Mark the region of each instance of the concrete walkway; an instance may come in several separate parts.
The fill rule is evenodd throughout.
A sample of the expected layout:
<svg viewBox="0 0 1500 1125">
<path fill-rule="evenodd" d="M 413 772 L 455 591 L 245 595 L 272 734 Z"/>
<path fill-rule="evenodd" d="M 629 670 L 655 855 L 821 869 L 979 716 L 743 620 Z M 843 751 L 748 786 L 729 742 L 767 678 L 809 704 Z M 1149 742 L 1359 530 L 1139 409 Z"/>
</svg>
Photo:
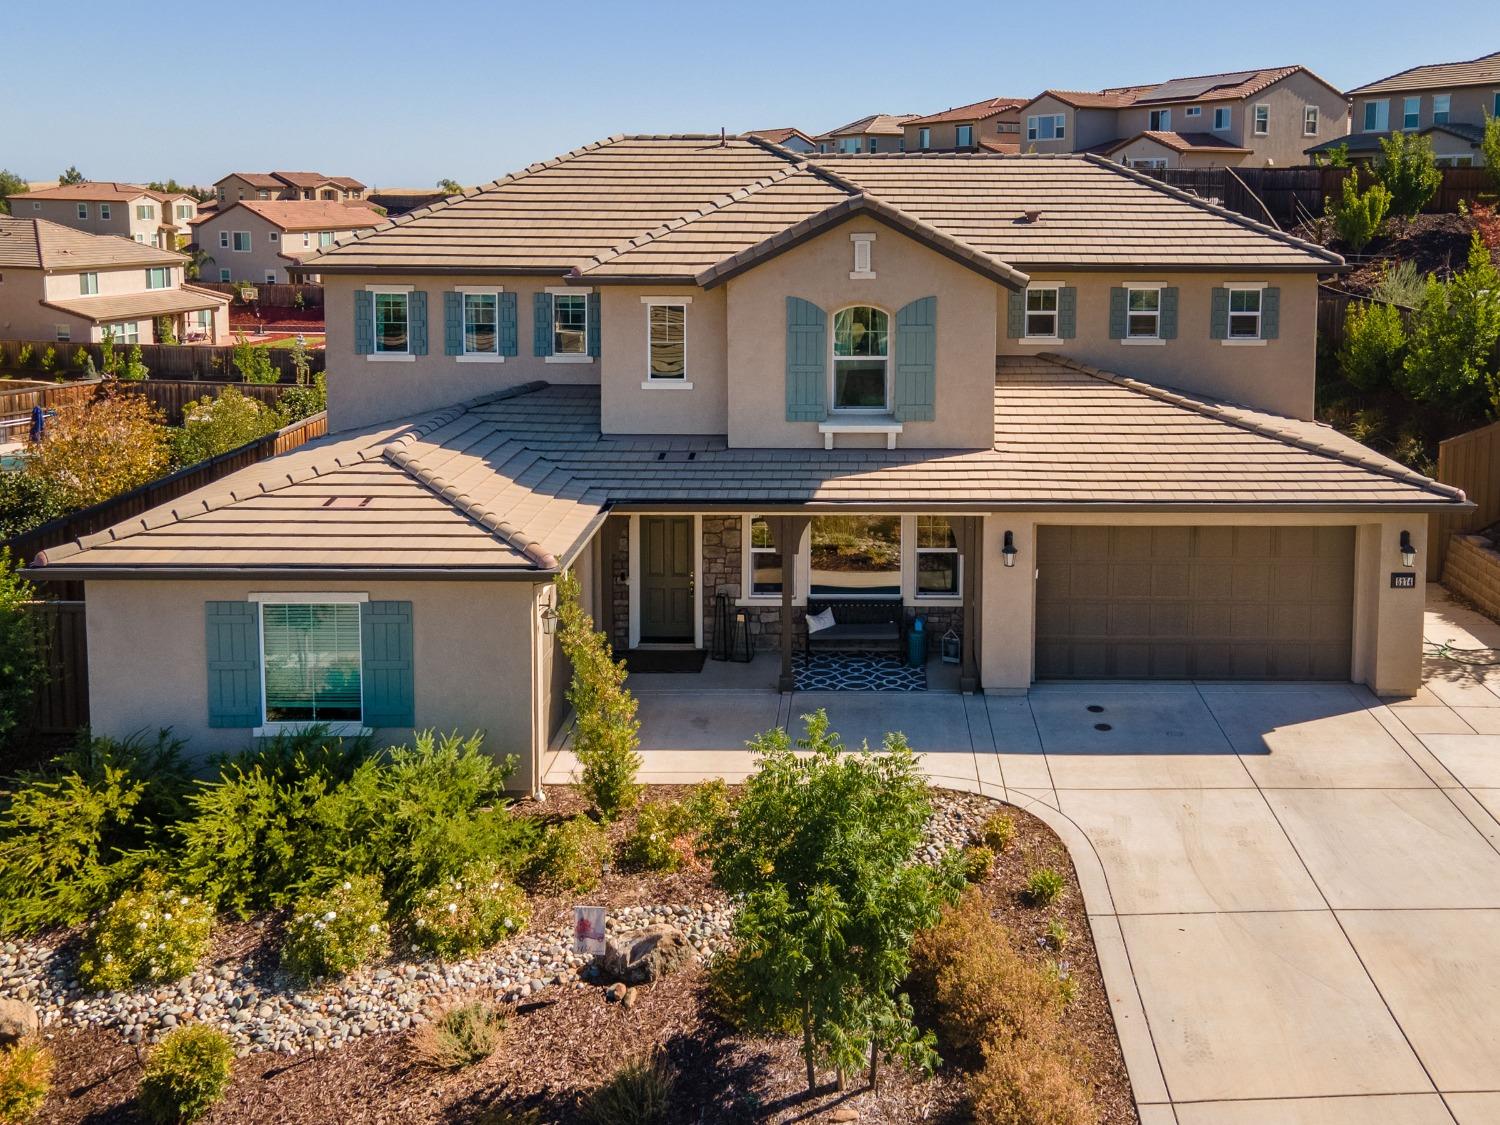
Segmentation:
<svg viewBox="0 0 1500 1125">
<path fill-rule="evenodd" d="M 632 680 L 640 697 L 646 780 L 681 783 L 712 775 L 740 779 L 753 767 L 743 739 L 822 705 L 848 744 L 904 729 L 936 782 L 1013 801 L 1047 820 L 1068 844 L 1078 871 L 1144 1125 L 1453 1125 L 1500 1123 L 1500 666 L 1476 666 L 1440 649 L 1500 648 L 1500 626 L 1451 603 L 1439 588 L 1428 603 L 1426 685 L 1415 699 L 1386 702 L 1355 685 L 1103 684 L 1043 685 L 1023 697 L 839 693 L 782 697 L 771 690 L 690 690 Z M 554 754 L 545 780 L 566 781 L 574 764 L 565 749 Z"/>
</svg>

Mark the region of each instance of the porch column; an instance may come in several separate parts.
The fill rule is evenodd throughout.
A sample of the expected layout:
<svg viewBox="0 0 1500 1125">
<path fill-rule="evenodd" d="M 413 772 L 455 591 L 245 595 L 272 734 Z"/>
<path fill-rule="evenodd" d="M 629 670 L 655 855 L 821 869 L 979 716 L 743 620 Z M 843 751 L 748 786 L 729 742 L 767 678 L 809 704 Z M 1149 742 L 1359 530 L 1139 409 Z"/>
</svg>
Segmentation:
<svg viewBox="0 0 1500 1125">
<path fill-rule="evenodd" d="M 794 676 L 792 667 L 793 647 L 793 603 L 796 568 L 795 563 L 796 549 L 810 520 L 804 516 L 779 516 L 767 520 L 775 546 L 782 559 L 781 636 L 781 669 L 777 689 L 784 694 L 794 690 Z"/>
<path fill-rule="evenodd" d="M 977 633 L 982 616 L 980 610 L 983 539 L 982 531 L 983 521 L 980 516 L 961 517 L 960 551 L 963 563 L 960 691 L 973 694 L 978 688 Z"/>
</svg>

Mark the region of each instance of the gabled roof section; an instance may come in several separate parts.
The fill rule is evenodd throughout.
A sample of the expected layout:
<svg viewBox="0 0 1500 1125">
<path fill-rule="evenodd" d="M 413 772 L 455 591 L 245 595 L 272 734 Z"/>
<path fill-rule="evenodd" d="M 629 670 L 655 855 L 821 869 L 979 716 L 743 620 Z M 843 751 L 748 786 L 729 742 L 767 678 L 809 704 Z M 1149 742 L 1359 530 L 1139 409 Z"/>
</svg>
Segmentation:
<svg viewBox="0 0 1500 1125">
<path fill-rule="evenodd" d="M 878 113 L 868 115 L 822 134 L 816 139 L 827 140 L 842 136 L 860 135 L 887 136 L 899 137 L 903 135 L 903 125 L 917 118 L 917 114 L 890 114 Z"/>
<path fill-rule="evenodd" d="M 1343 94 L 1304 66 L 1294 65 L 1170 79 L 1164 82 L 1146 85 L 1108 88 L 1098 91 L 1047 90 L 1032 101 L 1049 96 L 1074 108 L 1083 109 L 1101 108 L 1117 109 L 1135 105 L 1154 105 L 1241 100 L 1255 95 L 1299 70 L 1334 93 Z"/>
<path fill-rule="evenodd" d="M 63 271 L 101 267 L 111 267 L 179 265 L 185 260 L 184 255 L 160 249 L 119 236 L 93 234 L 43 219 L 0 216 L 0 266 Z"/>
<path fill-rule="evenodd" d="M 1500 85 L 1500 50 L 1474 59 L 1460 62 L 1419 65 L 1348 91 L 1349 97 L 1435 88 Z"/>
<path fill-rule="evenodd" d="M 790 139 L 797 138 L 810 145 L 815 144 L 814 138 L 795 127 L 785 127 L 770 129 L 747 130 L 741 135 L 747 137 L 756 137 L 774 144 L 783 145 Z"/>
<path fill-rule="evenodd" d="M 1215 134 L 1203 132 L 1184 132 L 1147 130 L 1125 139 L 1111 142 L 1104 146 L 1095 146 L 1090 150 L 1109 155 L 1139 140 L 1151 140 L 1175 152 L 1192 152 L 1249 153 L 1249 149 L 1231 144 Z"/>
<path fill-rule="evenodd" d="M 193 222 L 195 226 L 226 215 L 239 207 L 257 215 L 284 231 L 343 230 L 369 229 L 383 224 L 386 217 L 363 201 L 307 200 L 239 200 L 201 216 Z"/>
<path fill-rule="evenodd" d="M 1017 110 L 1031 100 L 1030 98 L 1017 98 L 995 97 L 956 107 L 924 116 L 908 119 L 904 124 L 918 126 L 958 122 L 985 120 L 1009 111 Z"/>
<path fill-rule="evenodd" d="M 143 196 L 149 196 L 159 201 L 176 197 L 152 191 L 143 185 L 110 181 L 87 181 L 82 183 L 63 185 L 32 190 L 20 196 L 9 196 L 10 199 L 97 201 L 104 202 L 127 202 Z"/>
<path fill-rule="evenodd" d="M 229 301 L 226 296 L 188 285 L 120 294 L 109 294 L 52 299 L 41 303 L 99 323 L 105 323 L 128 318 L 146 318 L 228 306 Z"/>
</svg>

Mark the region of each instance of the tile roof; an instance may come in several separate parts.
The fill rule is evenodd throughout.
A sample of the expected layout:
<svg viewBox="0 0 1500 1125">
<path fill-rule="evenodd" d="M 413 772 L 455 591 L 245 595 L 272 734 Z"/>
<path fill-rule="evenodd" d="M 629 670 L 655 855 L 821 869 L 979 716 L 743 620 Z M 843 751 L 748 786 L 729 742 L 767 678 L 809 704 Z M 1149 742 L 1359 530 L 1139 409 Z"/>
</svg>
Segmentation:
<svg viewBox="0 0 1500 1125">
<path fill-rule="evenodd" d="M 228 214 L 236 207 L 242 207 L 256 214 L 285 231 L 350 230 L 374 228 L 384 223 L 386 218 L 364 201 L 306 200 L 239 200 L 197 220 L 194 225 Z"/>
<path fill-rule="evenodd" d="M 254 187 L 261 188 L 279 188 L 285 185 L 272 174 L 268 173 L 242 172 L 232 172 L 221 178 L 215 185 L 231 178 L 237 178 Z"/>
<path fill-rule="evenodd" d="M 995 97 L 977 102 L 955 107 L 928 115 L 909 119 L 903 123 L 907 125 L 926 125 L 983 120 L 1011 110 L 1015 110 L 1028 103 L 1032 98 L 1017 98 Z"/>
<path fill-rule="evenodd" d="M 1348 91 L 1350 96 L 1424 89 L 1431 87 L 1463 87 L 1477 85 L 1500 85 L 1500 50 L 1468 61 L 1416 66 Z"/>
<path fill-rule="evenodd" d="M 213 308 L 230 303 L 226 296 L 190 286 L 144 291 L 124 294 L 110 294 L 71 298 L 52 299 L 41 303 L 100 323 L 128 318 L 145 318 Z"/>
<path fill-rule="evenodd" d="M 681 278 L 693 276 L 853 196 L 873 197 L 986 257 L 1016 266 L 1275 268 L 1329 270 L 1343 265 L 1338 256 L 1105 160 L 1082 155 L 1042 156 L 990 153 L 795 154 L 757 139 L 677 136 L 611 138 L 364 230 L 303 264 L 316 272 L 477 272 Z M 1020 223 L 1023 212 L 1041 208 L 1041 223 Z"/>
<path fill-rule="evenodd" d="M 127 202 L 145 195 L 161 202 L 182 197 L 187 193 L 165 193 L 153 191 L 142 185 L 122 182 L 106 181 L 88 181 L 81 183 L 42 188 L 23 193 L 28 199 L 116 202 Z M 11 200 L 20 196 L 10 196 Z"/>
<path fill-rule="evenodd" d="M 1122 108 L 1134 105 L 1238 100 L 1251 96 L 1297 71 L 1302 71 L 1331 90 L 1336 89 L 1303 66 L 1286 66 L 1172 79 L 1156 84 L 1108 88 L 1098 91 L 1045 90 L 1038 98 L 1049 96 L 1076 108 Z"/>
<path fill-rule="evenodd" d="M 1307 154 L 1328 152 L 1342 147 L 1352 154 L 1373 154 L 1381 151 L 1381 141 L 1392 136 L 1394 131 L 1360 132 L 1337 137 L 1302 150 Z M 1435 132 L 1446 133 L 1469 143 L 1473 147 L 1477 147 L 1483 140 L 1484 126 L 1463 122 L 1450 122 L 1426 126 L 1419 131 L 1419 135 L 1427 135 Z"/>
<path fill-rule="evenodd" d="M 348 189 L 362 189 L 366 186 L 359 181 L 349 177 L 329 176 L 320 172 L 304 171 L 274 171 L 269 173 L 247 172 L 233 172 L 216 181 L 216 185 L 230 178 L 238 178 L 255 188 L 279 189 L 285 187 L 314 188 L 327 182 Z"/>
<path fill-rule="evenodd" d="M 432 414 L 416 423 L 330 438 L 252 467 L 128 522 L 39 556 L 36 565 L 53 573 L 138 571 L 323 570 L 546 572 L 570 562 L 611 508 L 838 510 L 863 507 L 961 511 L 1013 507 L 1151 510 L 1440 510 L 1465 504 L 1462 493 L 1379 456 L 1328 428 L 1163 389 L 1055 357 L 1001 357 L 996 368 L 994 448 L 985 450 L 728 448 L 722 437 L 601 435 L 598 387 L 530 384 Z"/>
<path fill-rule="evenodd" d="M 1145 130 L 1132 137 L 1112 142 L 1105 149 L 1095 145 L 1093 151 L 1112 153 L 1141 139 L 1150 140 L 1179 153 L 1194 151 L 1234 153 L 1249 153 L 1249 149 L 1229 143 L 1215 134 L 1204 132 L 1192 132 L 1186 133 L 1173 131 Z"/>
<path fill-rule="evenodd" d="M 830 139 L 841 136 L 856 135 L 892 136 L 899 137 L 903 134 L 903 125 L 919 116 L 915 114 L 890 114 L 878 113 L 866 116 L 821 134 L 818 139 Z"/>
<path fill-rule="evenodd" d="M 82 231 L 43 219 L 0 216 L 0 266 L 66 271 L 98 266 L 177 265 L 184 261 L 184 255 L 160 249 L 116 235 L 100 235 Z"/>
<path fill-rule="evenodd" d="M 778 145 L 784 144 L 787 140 L 796 137 L 809 144 L 815 144 L 814 139 L 799 129 L 794 127 L 751 130 L 747 130 L 740 135 L 750 137 L 757 137 Z"/>
</svg>

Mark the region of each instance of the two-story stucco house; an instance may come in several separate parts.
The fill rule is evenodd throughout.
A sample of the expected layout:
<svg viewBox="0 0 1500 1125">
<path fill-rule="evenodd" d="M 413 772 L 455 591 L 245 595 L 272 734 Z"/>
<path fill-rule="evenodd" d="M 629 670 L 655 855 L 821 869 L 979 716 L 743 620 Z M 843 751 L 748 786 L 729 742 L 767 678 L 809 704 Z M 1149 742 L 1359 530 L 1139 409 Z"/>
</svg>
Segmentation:
<svg viewBox="0 0 1500 1125">
<path fill-rule="evenodd" d="M 518 788 L 537 788 L 543 754 L 564 718 L 564 670 L 554 635 L 555 578 L 571 569 L 617 650 L 710 647 L 727 627 L 768 654 L 749 665 L 789 691 L 824 660 L 809 617 L 882 631 L 921 619 L 954 659 L 947 690 L 1021 693 L 1050 678 L 1351 679 L 1382 693 L 1414 693 L 1419 685 L 1427 515 L 1467 507 L 1464 497 L 1312 421 L 1318 276 L 1342 269 L 1339 257 L 1092 155 L 911 154 L 807 157 L 752 138 L 611 137 L 381 225 L 302 263 L 326 284 L 330 437 L 35 560 L 34 574 L 86 582 L 92 723 L 108 734 L 169 725 L 201 754 L 312 720 L 404 739 L 415 726 L 484 730 L 494 751 L 519 755 Z M 151 666 L 150 686 L 128 669 Z"/>
<path fill-rule="evenodd" d="M 1113 88 L 1090 92 L 1047 90 L 1021 109 L 1020 150 L 1041 153 L 1086 152 L 1100 154 L 1131 167 L 1152 168 L 1228 166 L 1296 166 L 1307 162 L 1303 151 L 1318 140 L 1344 134 L 1347 124 L 1347 104 L 1343 94 L 1303 66 L 1290 66 L 1175 79 L 1159 84 Z"/>
<path fill-rule="evenodd" d="M 904 141 L 903 124 L 919 115 L 913 114 L 871 114 L 831 130 L 815 138 L 819 152 L 852 154 L 901 151 Z"/>
<path fill-rule="evenodd" d="M 215 202 L 221 207 L 243 200 L 313 200 L 344 201 L 361 199 L 367 186 L 351 177 L 329 176 L 319 172 L 274 171 L 265 173 L 247 172 L 232 172 L 214 183 Z"/>
<path fill-rule="evenodd" d="M 228 339 L 228 299 L 184 282 L 184 256 L 110 235 L 92 235 L 40 219 L 0 216 L 0 338 L 68 343 L 100 342 L 108 332 L 119 343 L 152 343 L 158 340 L 157 324 L 167 319 L 177 341 L 215 343 Z"/>
<path fill-rule="evenodd" d="M 186 243 L 192 222 L 198 217 L 198 201 L 189 194 L 157 192 L 136 184 L 92 181 L 34 190 L 9 198 L 12 214 L 17 217 L 38 218 L 93 234 L 119 235 L 136 242 L 163 249 L 175 249 Z"/>
<path fill-rule="evenodd" d="M 1343 144 L 1353 159 L 1371 159 L 1380 156 L 1380 141 L 1395 132 L 1415 132 L 1430 138 L 1439 164 L 1454 166 L 1479 166 L 1485 163 L 1480 145 L 1487 117 L 1500 117 L 1500 50 L 1469 61 L 1418 66 L 1356 88 L 1347 94 L 1352 103 L 1350 134 L 1336 137 L 1308 149 L 1309 154 L 1323 153 Z"/>
<path fill-rule="evenodd" d="M 907 120 L 902 124 L 904 151 L 970 151 L 1017 152 L 1020 146 L 1021 118 L 1020 110 L 1029 99 L 996 97 Z"/>
<path fill-rule="evenodd" d="M 383 221 L 383 215 L 362 201 L 342 202 L 319 200 L 243 200 L 217 208 L 201 216 L 194 224 L 194 242 L 206 255 L 202 268 L 205 276 L 224 282 L 281 283 L 289 281 L 289 272 L 305 258 L 358 230 L 372 229 Z"/>
</svg>

